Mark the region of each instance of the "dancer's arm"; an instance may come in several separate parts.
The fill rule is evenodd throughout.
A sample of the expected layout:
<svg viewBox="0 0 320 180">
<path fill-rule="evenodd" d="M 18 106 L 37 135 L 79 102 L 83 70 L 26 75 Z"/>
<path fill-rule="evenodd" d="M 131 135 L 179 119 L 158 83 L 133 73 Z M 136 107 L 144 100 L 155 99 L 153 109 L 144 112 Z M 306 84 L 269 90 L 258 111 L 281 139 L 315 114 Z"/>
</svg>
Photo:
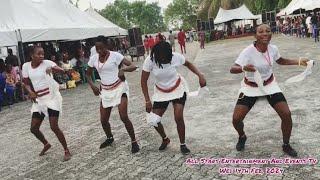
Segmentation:
<svg viewBox="0 0 320 180">
<path fill-rule="evenodd" d="M 132 72 L 136 70 L 137 68 L 133 63 L 125 58 L 124 58 L 122 62 L 126 67 L 122 67 L 120 70 L 124 72 Z"/>
<path fill-rule="evenodd" d="M 204 76 L 199 70 L 199 69 L 190 62 L 186 60 L 184 65 L 191 71 L 198 76 L 199 80 L 199 83 L 201 87 L 207 86 L 206 85 L 206 80 Z"/>
<path fill-rule="evenodd" d="M 243 67 L 237 64 L 235 64 L 231 67 L 230 72 L 230 73 L 235 74 L 243 73 L 245 71 L 251 72 L 255 72 L 256 70 L 254 66 L 250 64 L 243 66 Z"/>
<path fill-rule="evenodd" d="M 93 92 L 96 96 L 100 95 L 100 91 L 98 87 L 95 86 L 92 80 L 93 67 L 92 69 L 92 67 L 88 67 L 87 71 L 86 72 L 86 76 L 88 83 L 90 86 Z"/>
<path fill-rule="evenodd" d="M 276 61 L 278 63 L 276 64 L 283 65 L 296 65 L 303 66 L 307 66 L 307 63 L 309 60 L 305 58 L 301 58 L 298 60 L 294 60 L 283 58 L 282 57 L 280 58 Z"/>
<path fill-rule="evenodd" d="M 151 112 L 152 106 L 148 90 L 147 82 L 149 78 L 150 74 L 150 72 L 147 72 L 143 70 L 142 72 L 141 79 L 141 86 L 142 90 L 145 100 L 146 107 L 146 111 L 149 113 Z"/>
<path fill-rule="evenodd" d="M 23 78 L 23 80 L 22 87 L 28 92 L 30 99 L 34 102 L 36 102 L 37 95 L 36 94 L 32 89 L 31 86 L 30 79 L 28 78 Z"/>
</svg>

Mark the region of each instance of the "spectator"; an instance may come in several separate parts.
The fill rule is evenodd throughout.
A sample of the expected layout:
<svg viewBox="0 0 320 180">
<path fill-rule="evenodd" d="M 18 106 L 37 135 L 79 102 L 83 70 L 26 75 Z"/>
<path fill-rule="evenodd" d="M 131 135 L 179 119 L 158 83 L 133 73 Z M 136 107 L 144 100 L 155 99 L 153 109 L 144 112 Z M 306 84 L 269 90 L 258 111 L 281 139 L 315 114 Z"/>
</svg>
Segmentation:
<svg viewBox="0 0 320 180">
<path fill-rule="evenodd" d="M 13 53 L 12 49 L 9 48 L 7 51 L 8 55 L 5 62 L 7 64 L 11 64 L 13 66 L 18 66 L 18 59 L 16 55 L 13 55 Z"/>
<path fill-rule="evenodd" d="M 154 39 L 150 34 L 149 39 L 149 43 L 148 43 L 151 50 L 155 44 L 155 40 Z"/>
<path fill-rule="evenodd" d="M 17 79 L 16 74 L 12 70 L 12 66 L 11 64 L 7 64 L 6 67 L 6 69 L 4 73 L 5 77 L 6 84 L 5 85 L 5 90 L 8 100 L 8 104 L 11 105 L 14 103 L 14 96 L 16 87 Z"/>
<path fill-rule="evenodd" d="M 144 43 L 145 51 L 147 54 L 148 56 L 149 54 L 149 48 L 150 50 L 149 46 L 148 41 L 149 43 L 149 39 L 148 35 L 145 35 Z"/>
<path fill-rule="evenodd" d="M 3 59 L 0 59 L 0 111 L 1 111 L 4 99 L 4 91 L 6 82 L 5 79 L 5 69 L 6 67 Z"/>
<path fill-rule="evenodd" d="M 172 31 L 171 29 L 169 32 L 170 33 L 168 37 L 169 42 L 174 53 L 175 51 L 175 36 Z"/>
<path fill-rule="evenodd" d="M 318 21 L 319 23 L 318 18 L 315 12 L 314 14 L 311 18 L 311 21 L 313 30 L 312 34 L 313 32 L 313 37 L 315 40 L 316 43 L 318 41 L 319 42 L 318 27 Z"/>
<path fill-rule="evenodd" d="M 178 34 L 178 42 L 180 45 L 181 52 L 182 54 L 185 53 L 186 55 L 186 48 L 185 43 L 186 37 L 185 33 L 181 28 L 180 31 Z"/>
</svg>

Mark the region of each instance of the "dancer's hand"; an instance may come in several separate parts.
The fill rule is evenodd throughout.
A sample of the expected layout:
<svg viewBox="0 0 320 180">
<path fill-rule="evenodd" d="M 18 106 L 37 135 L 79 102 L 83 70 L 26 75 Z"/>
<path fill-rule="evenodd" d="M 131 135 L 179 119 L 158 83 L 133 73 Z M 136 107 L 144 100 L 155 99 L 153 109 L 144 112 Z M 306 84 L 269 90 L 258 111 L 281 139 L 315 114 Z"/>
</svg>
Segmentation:
<svg viewBox="0 0 320 180">
<path fill-rule="evenodd" d="M 36 103 L 37 94 L 34 92 L 30 92 L 29 95 L 29 97 L 33 103 Z"/>
<path fill-rule="evenodd" d="M 203 74 L 202 73 L 199 77 L 199 81 L 200 87 L 205 87 L 206 85 L 206 80 Z"/>
<path fill-rule="evenodd" d="M 300 66 L 306 66 L 309 64 L 307 64 L 309 60 L 310 59 L 305 58 L 302 58 L 298 61 L 300 61 Z"/>
<path fill-rule="evenodd" d="M 100 89 L 98 87 L 94 86 L 91 87 L 91 88 L 95 96 L 99 96 L 101 93 L 100 94 Z"/>
<path fill-rule="evenodd" d="M 251 72 L 255 72 L 256 70 L 254 66 L 255 65 L 249 64 L 247 66 L 246 64 L 243 68 L 242 67 L 243 71 Z"/>
<path fill-rule="evenodd" d="M 152 105 L 151 101 L 147 101 L 146 104 L 146 112 L 150 113 L 152 109 Z"/>
</svg>

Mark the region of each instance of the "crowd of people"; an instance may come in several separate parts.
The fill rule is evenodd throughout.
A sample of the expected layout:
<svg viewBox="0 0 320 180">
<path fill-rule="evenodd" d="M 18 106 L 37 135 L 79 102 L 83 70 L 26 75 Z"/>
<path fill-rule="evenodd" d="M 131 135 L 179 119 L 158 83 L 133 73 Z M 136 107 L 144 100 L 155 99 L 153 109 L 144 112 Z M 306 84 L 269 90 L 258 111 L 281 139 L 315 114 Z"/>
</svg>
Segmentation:
<svg viewBox="0 0 320 180">
<path fill-rule="evenodd" d="M 314 39 L 316 41 L 314 42 L 319 42 L 319 35 L 320 17 L 320 13 L 318 12 L 319 13 L 314 12 L 314 13 L 306 15 L 300 15 L 292 17 L 278 18 L 276 21 L 276 27 L 275 32 L 279 33 L 283 33 L 283 34 L 297 37 L 301 38 L 305 38 L 309 37 Z"/>
<path fill-rule="evenodd" d="M 205 35 L 205 31 L 201 30 L 199 32 L 195 32 L 192 30 L 185 31 L 182 29 L 178 29 L 180 30 L 176 33 L 171 30 L 170 29 L 169 34 L 167 37 L 159 32 L 155 37 L 155 38 L 151 35 L 145 35 L 144 40 L 143 38 L 143 43 L 145 50 L 146 54 L 149 55 L 151 50 L 155 45 L 161 41 L 167 41 L 170 45 L 174 53 L 176 51 L 175 46 L 175 42 L 177 38 L 177 40 L 182 54 L 186 54 L 186 48 L 185 44 L 186 42 L 191 43 L 195 40 L 198 40 L 200 43 L 200 48 L 204 50 Z"/>
<path fill-rule="evenodd" d="M 13 54 L 12 49 L 8 49 L 8 55 L 5 60 L 1 59 L 0 60 L 0 112 L 3 105 L 8 105 L 10 106 L 14 104 L 14 103 L 25 99 L 22 88 L 21 87 L 21 83 L 20 69 L 18 65 L 18 57 L 14 55 Z"/>
<path fill-rule="evenodd" d="M 35 43 L 31 45 L 25 44 L 25 57 L 27 62 L 31 61 L 30 52 L 34 46 L 40 46 L 44 48 L 45 54 L 44 53 L 45 58 L 55 63 L 64 70 L 64 73 L 53 73 L 53 77 L 59 84 L 61 89 L 68 89 L 73 88 L 80 84 L 86 83 L 87 81 L 85 73 L 88 67 L 88 62 L 91 55 L 96 54 L 94 43 L 95 39 L 89 39 L 82 43 L 76 42 L 62 42 L 56 47 L 52 42 L 40 43 Z M 21 86 L 21 68 L 24 63 L 20 65 L 19 64 L 18 56 L 14 55 L 12 49 L 8 48 L 7 52 L 8 56 L 4 59 L 0 59 L 0 112 L 3 106 L 9 105 L 9 107 L 17 102 L 27 100 L 27 97 Z M 114 39 L 110 39 L 110 48 L 115 51 L 125 54 L 128 52 L 129 45 L 126 38 L 118 38 Z M 93 80 L 99 77 L 98 72 L 93 72 Z"/>
</svg>

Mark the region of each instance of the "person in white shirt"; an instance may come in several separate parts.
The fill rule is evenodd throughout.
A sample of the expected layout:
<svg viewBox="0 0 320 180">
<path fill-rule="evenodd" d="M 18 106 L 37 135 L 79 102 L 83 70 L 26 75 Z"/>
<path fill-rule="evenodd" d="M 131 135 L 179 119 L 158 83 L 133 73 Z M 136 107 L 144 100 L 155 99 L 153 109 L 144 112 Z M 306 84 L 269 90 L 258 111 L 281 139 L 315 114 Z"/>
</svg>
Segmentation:
<svg viewBox="0 0 320 180">
<path fill-rule="evenodd" d="M 185 127 L 183 114 L 184 106 L 186 101 L 186 97 L 188 92 L 188 87 L 186 82 L 182 76 L 177 73 L 177 68 L 183 65 L 185 66 L 199 77 L 199 83 L 201 87 L 205 87 L 206 83 L 204 76 L 193 64 L 186 60 L 184 56 L 178 53 L 172 53 L 171 45 L 167 42 L 162 41 L 155 45 L 151 52 L 151 55 L 145 59 L 141 79 L 141 85 L 142 89 L 145 99 L 146 107 L 146 111 L 151 114 L 155 114 L 159 117 L 162 117 L 168 106 L 171 101 L 174 108 L 174 116 L 177 126 L 177 130 L 179 135 L 180 143 L 181 143 L 180 148 L 181 152 L 186 155 L 190 153 L 190 151 L 185 144 Z M 160 118 L 155 128 L 162 138 L 162 143 L 158 150 L 164 150 L 170 142 L 170 139 L 167 137 L 162 124 L 161 125 Z M 155 82 L 154 93 L 152 98 L 153 104 L 152 105 L 148 90 L 148 86 L 147 82 L 149 78 L 151 72 L 154 76 Z"/>
<path fill-rule="evenodd" d="M 55 134 L 59 140 L 63 147 L 65 152 L 64 159 L 66 161 L 70 159 L 71 155 L 69 150 L 63 133 L 60 129 L 58 125 L 59 114 L 62 109 L 62 98 L 59 89 L 58 85 L 49 74 L 53 72 L 60 73 L 64 73 L 64 70 L 59 67 L 53 62 L 49 60 L 44 60 L 44 52 L 43 48 L 39 46 L 35 46 L 31 51 L 31 61 L 24 64 L 22 68 L 23 84 L 24 87 L 28 93 L 33 103 L 31 111 L 32 114 L 31 131 L 36 137 L 38 139 L 43 143 L 44 147 L 39 155 L 41 156 L 45 154 L 45 152 L 49 150 L 51 146 L 42 133 L 39 129 L 43 120 L 45 116 L 49 117 L 50 126 L 52 130 Z"/>
<path fill-rule="evenodd" d="M 297 152 L 291 147 L 289 143 L 292 127 L 292 120 L 291 113 L 285 98 L 274 77 L 272 69 L 273 63 L 276 63 L 280 65 L 299 65 L 306 66 L 309 59 L 292 60 L 286 59 L 281 57 L 277 47 L 270 44 L 272 35 L 270 25 L 263 24 L 258 26 L 256 32 L 256 42 L 255 42 L 242 51 L 235 63 L 231 68 L 230 72 L 234 74 L 239 74 L 244 72 L 244 79 L 241 84 L 241 88 L 239 92 L 239 97 L 233 115 L 233 125 L 239 134 L 239 138 L 236 147 L 237 151 L 243 151 L 245 144 L 247 138 L 243 129 L 244 127 L 243 120 L 255 103 L 258 98 L 265 97 L 273 108 L 279 115 L 282 121 L 281 127 L 283 136 L 283 143 L 282 147 L 284 152 L 290 156 L 295 157 L 297 156 Z M 256 74 L 261 74 L 261 83 L 257 82 Z"/>
<path fill-rule="evenodd" d="M 139 151 L 139 146 L 136 140 L 133 126 L 130 120 L 129 121 L 127 110 L 129 94 L 129 88 L 127 82 L 124 77 L 124 72 L 131 72 L 136 70 L 136 67 L 120 53 L 108 50 L 109 45 L 107 37 L 99 36 L 97 39 L 95 46 L 98 54 L 91 56 L 88 65 L 89 67 L 86 74 L 90 86 L 96 96 L 100 96 L 101 100 L 100 109 L 101 123 L 107 137 L 106 141 L 101 144 L 100 148 L 104 148 L 111 145 L 114 140 L 113 137 L 110 126 L 109 119 L 112 108 L 118 106 L 120 117 L 124 124 L 131 139 L 132 145 L 131 153 L 135 153 Z M 97 70 L 101 79 L 101 83 L 100 88 L 96 87 L 92 81 L 91 76 L 94 68 Z M 123 63 L 126 67 L 122 67 Z"/>
</svg>

